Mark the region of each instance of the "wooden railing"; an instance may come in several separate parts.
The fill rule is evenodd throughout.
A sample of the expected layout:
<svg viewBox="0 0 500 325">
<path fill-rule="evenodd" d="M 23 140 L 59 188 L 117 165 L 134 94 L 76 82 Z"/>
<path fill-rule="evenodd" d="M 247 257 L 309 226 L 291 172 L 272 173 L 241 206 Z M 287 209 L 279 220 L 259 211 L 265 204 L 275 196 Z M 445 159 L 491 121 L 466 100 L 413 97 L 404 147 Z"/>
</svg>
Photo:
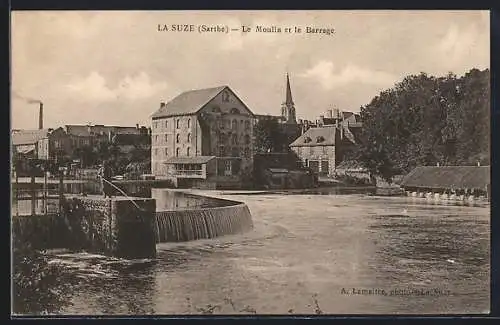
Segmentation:
<svg viewBox="0 0 500 325">
<path fill-rule="evenodd" d="M 61 184 L 53 182 L 49 183 L 46 175 L 42 178 L 43 182 L 36 182 L 36 179 L 33 175 L 28 182 L 19 182 L 19 178 L 15 177 L 12 184 L 11 216 L 28 215 L 32 216 L 39 215 L 43 215 L 60 212 L 60 202 L 62 198 L 62 178 L 60 181 Z"/>
</svg>

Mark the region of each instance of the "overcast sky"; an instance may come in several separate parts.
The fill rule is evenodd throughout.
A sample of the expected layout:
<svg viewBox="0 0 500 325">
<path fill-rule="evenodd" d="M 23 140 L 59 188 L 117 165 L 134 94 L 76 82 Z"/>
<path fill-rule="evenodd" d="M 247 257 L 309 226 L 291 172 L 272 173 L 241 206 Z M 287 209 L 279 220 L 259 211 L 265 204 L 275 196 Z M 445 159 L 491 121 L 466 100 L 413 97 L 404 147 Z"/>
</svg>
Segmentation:
<svg viewBox="0 0 500 325">
<path fill-rule="evenodd" d="M 450 71 L 462 75 L 472 68 L 489 69 L 490 54 L 489 11 L 337 11 L 175 12 L 26 12 L 12 12 L 12 127 L 33 129 L 38 127 L 38 106 L 21 98 L 41 99 L 44 103 L 44 127 L 55 127 L 65 124 L 83 124 L 90 123 L 121 125 L 150 124 L 149 116 L 158 108 L 161 101 L 167 101 L 186 90 L 224 85 L 229 85 L 254 113 L 279 115 L 285 92 L 285 75 L 288 70 L 298 118 L 314 119 L 323 112 L 334 106 L 344 110 L 358 111 L 382 90 L 390 87 L 407 75 L 422 72 L 435 75 L 443 75 Z M 217 24 L 237 29 L 244 25 L 254 28 L 258 25 L 282 27 L 282 33 L 193 33 L 158 32 L 158 24 Z M 304 33 L 306 26 L 336 29 L 333 35 Z M 303 33 L 284 33 L 284 27 L 301 26 Z"/>
</svg>

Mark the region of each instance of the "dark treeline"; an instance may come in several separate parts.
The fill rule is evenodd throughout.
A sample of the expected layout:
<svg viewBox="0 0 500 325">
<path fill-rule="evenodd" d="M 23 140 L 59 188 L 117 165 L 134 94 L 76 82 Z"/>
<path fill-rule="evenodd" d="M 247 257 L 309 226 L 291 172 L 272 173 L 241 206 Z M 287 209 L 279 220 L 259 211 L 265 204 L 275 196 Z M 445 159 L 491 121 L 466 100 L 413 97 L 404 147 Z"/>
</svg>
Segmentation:
<svg viewBox="0 0 500 325">
<path fill-rule="evenodd" d="M 392 88 L 382 92 L 367 105 L 361 108 L 361 115 L 364 125 L 360 145 L 354 155 L 373 173 L 389 180 L 395 175 L 407 173 L 417 166 L 428 165 L 475 165 L 479 162 L 483 165 L 489 165 L 490 157 L 490 73 L 488 69 L 484 70 L 473 69 L 460 78 L 450 73 L 444 77 L 430 76 L 424 73 L 409 76 Z"/>
</svg>

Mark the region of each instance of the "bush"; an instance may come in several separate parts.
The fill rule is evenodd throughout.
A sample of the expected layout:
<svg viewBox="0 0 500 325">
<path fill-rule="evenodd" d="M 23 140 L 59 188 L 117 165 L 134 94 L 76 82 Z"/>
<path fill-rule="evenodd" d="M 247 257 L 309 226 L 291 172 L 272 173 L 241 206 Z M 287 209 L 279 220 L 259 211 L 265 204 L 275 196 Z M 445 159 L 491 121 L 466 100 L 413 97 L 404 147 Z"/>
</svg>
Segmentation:
<svg viewBox="0 0 500 325">
<path fill-rule="evenodd" d="M 68 275 L 61 266 L 49 263 L 48 259 L 44 252 L 33 249 L 29 244 L 18 239 L 14 236 L 12 251 L 13 256 L 12 263 L 12 312 L 15 314 L 50 314 L 57 313 L 60 308 L 68 304 L 68 299 L 66 299 L 66 294 L 72 284 Z"/>
</svg>

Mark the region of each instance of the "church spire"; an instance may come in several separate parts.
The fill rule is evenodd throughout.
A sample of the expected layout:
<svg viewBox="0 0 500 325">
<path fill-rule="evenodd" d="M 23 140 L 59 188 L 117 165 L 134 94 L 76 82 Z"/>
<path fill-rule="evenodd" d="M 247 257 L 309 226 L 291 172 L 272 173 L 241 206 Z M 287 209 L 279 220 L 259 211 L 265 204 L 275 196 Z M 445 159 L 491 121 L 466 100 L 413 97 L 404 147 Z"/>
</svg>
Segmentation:
<svg viewBox="0 0 500 325">
<path fill-rule="evenodd" d="M 290 84 L 289 75 L 287 72 L 286 79 L 286 97 L 285 104 L 288 105 L 294 105 L 292 97 L 292 94 Z"/>
<path fill-rule="evenodd" d="M 296 118 L 296 116 L 294 104 L 292 97 L 292 95 L 289 77 L 289 75 L 287 71 L 286 78 L 286 95 L 285 102 L 283 102 L 282 107 L 282 116 L 284 120 L 285 123 L 291 124 L 295 124 L 297 123 Z"/>
</svg>

